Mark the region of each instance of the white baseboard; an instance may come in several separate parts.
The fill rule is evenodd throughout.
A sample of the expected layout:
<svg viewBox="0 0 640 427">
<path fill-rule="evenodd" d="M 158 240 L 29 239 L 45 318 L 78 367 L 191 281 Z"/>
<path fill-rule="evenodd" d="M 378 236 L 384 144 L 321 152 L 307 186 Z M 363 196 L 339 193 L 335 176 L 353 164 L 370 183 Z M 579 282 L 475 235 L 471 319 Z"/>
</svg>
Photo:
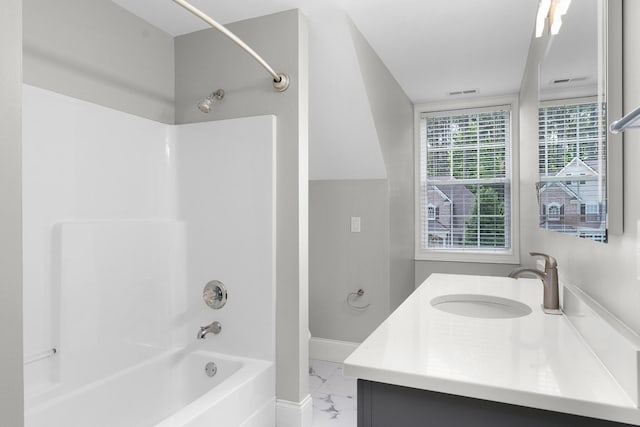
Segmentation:
<svg viewBox="0 0 640 427">
<path fill-rule="evenodd" d="M 276 401 L 275 397 L 267 402 L 263 407 L 259 409 L 253 414 L 244 421 L 239 427 L 272 427 L 275 425 L 276 415 Z"/>
<path fill-rule="evenodd" d="M 309 345 L 309 355 L 310 359 L 315 359 L 339 363 L 343 363 L 346 358 L 359 346 L 359 343 L 350 342 L 311 337 Z"/>
<path fill-rule="evenodd" d="M 311 427 L 313 419 L 313 405 L 311 395 L 307 395 L 301 402 L 295 402 L 277 399 L 276 404 L 276 427 Z"/>
</svg>

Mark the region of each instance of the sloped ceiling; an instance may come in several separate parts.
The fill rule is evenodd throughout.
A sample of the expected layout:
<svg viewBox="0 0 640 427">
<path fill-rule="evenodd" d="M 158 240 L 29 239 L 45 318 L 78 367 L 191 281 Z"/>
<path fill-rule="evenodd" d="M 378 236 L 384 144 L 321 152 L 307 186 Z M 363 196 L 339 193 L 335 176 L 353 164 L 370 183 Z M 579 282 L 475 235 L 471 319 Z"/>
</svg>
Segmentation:
<svg viewBox="0 0 640 427">
<path fill-rule="evenodd" d="M 348 17 L 340 10 L 334 9 L 317 13 L 309 17 L 310 23 L 309 45 L 310 53 L 309 64 L 310 72 L 309 163 L 310 179 L 369 179 L 386 178 L 386 172 L 373 118 L 354 46 L 352 40 Z"/>
</svg>

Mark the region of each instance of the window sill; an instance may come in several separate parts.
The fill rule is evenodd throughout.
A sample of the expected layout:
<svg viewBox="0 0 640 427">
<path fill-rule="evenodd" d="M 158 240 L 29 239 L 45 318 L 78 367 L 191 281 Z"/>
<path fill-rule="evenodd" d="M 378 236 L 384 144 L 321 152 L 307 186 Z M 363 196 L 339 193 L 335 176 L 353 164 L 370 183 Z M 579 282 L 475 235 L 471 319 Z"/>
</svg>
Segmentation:
<svg viewBox="0 0 640 427">
<path fill-rule="evenodd" d="M 415 261 L 434 261 L 457 262 L 476 263 L 499 264 L 520 264 L 519 252 L 514 253 L 510 251 L 475 251 L 443 250 L 435 250 L 431 251 L 420 251 L 415 254 Z"/>
</svg>

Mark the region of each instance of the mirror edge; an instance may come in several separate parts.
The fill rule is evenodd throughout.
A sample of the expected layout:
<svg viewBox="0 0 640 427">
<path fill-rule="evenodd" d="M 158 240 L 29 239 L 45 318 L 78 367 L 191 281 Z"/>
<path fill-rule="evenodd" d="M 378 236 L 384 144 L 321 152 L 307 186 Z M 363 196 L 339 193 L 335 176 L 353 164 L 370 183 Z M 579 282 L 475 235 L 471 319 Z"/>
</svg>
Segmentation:
<svg viewBox="0 0 640 427">
<path fill-rule="evenodd" d="M 623 235 L 623 214 L 624 210 L 623 199 L 623 134 L 613 134 L 608 131 L 608 123 L 621 117 L 623 113 L 622 26 L 622 0 L 605 0 L 606 21 L 606 85 L 607 107 L 607 219 L 607 233 L 611 235 Z"/>
</svg>

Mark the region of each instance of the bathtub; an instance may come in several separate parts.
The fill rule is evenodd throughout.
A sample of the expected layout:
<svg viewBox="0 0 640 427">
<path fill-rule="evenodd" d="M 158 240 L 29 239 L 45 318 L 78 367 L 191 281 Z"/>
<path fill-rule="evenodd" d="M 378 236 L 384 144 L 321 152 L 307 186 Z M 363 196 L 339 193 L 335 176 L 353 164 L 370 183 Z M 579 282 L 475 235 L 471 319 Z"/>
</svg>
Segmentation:
<svg viewBox="0 0 640 427">
<path fill-rule="evenodd" d="M 25 427 L 236 427 L 275 427 L 275 369 L 272 362 L 243 358 L 204 351 L 191 351 L 182 349 L 167 352 L 108 377 L 74 390 L 65 392 L 63 385 L 25 399 Z M 217 373 L 210 378 L 205 371 L 205 364 L 213 361 L 217 366 Z"/>
</svg>

